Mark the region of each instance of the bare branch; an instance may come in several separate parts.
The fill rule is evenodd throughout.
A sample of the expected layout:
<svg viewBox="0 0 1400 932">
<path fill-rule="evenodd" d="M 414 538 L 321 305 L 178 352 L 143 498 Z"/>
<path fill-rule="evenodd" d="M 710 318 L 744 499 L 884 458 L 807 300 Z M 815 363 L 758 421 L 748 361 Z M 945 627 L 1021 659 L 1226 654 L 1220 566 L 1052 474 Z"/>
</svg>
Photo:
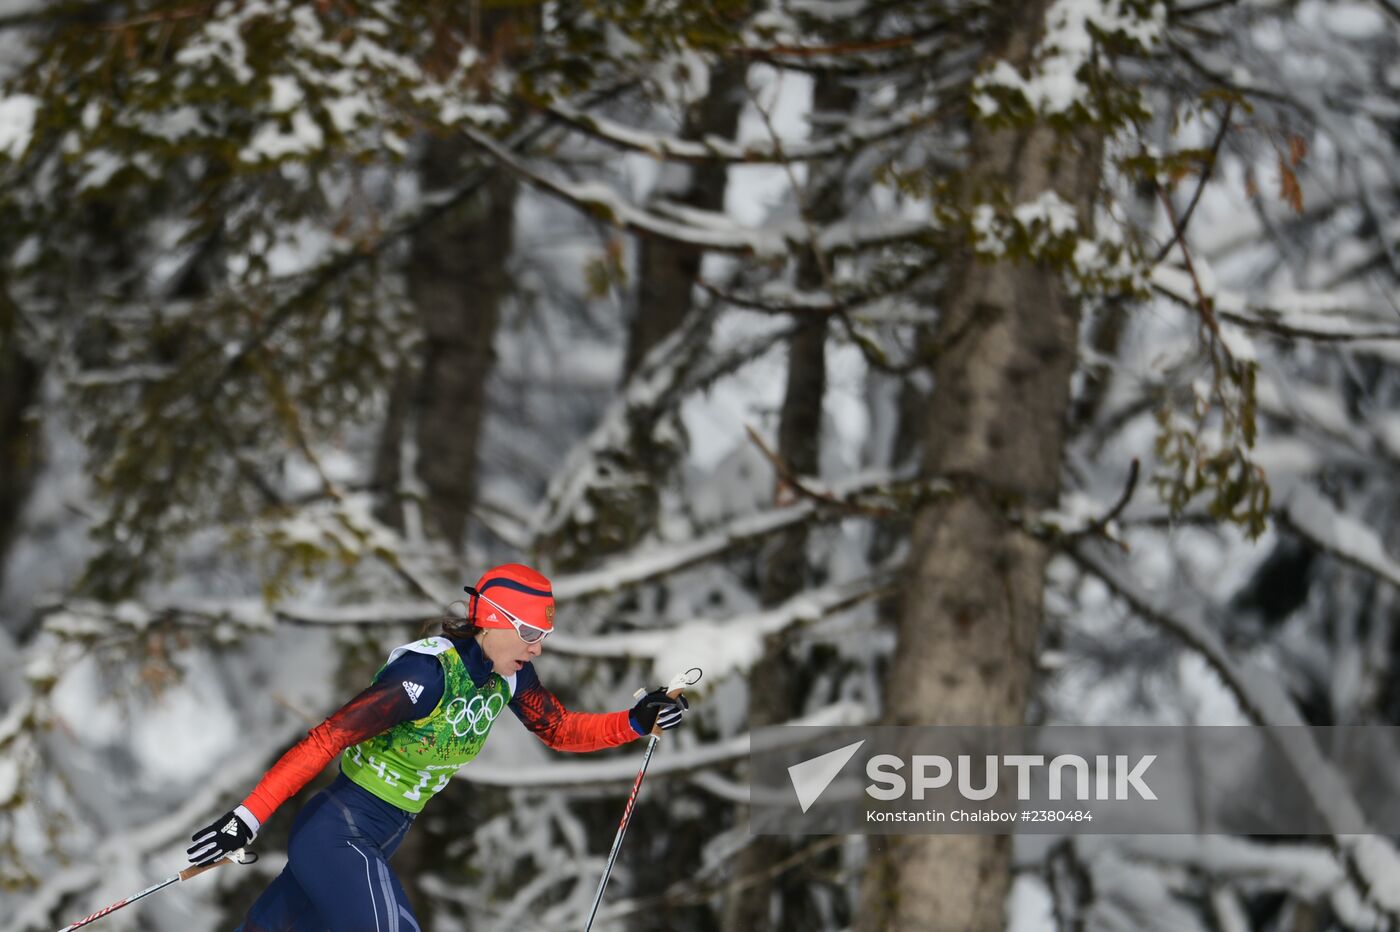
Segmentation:
<svg viewBox="0 0 1400 932">
<path fill-rule="evenodd" d="M 555 599 L 573 599 L 619 591 L 685 569 L 803 522 L 838 519 L 841 513 L 818 508 L 815 501 L 805 500 L 788 507 L 773 509 L 739 518 L 715 530 L 687 541 L 650 547 L 645 554 L 608 562 L 596 569 L 554 579 Z M 886 471 L 855 476 L 832 486 L 836 499 L 852 500 L 887 489 L 894 476 Z"/>
<path fill-rule="evenodd" d="M 600 918 L 610 921 L 644 913 L 655 914 L 655 911 L 674 907 L 703 905 L 722 895 L 729 895 L 745 888 L 762 884 L 767 885 L 793 868 L 849 841 L 849 836 L 836 835 L 818 838 L 802 845 L 797 851 L 766 866 L 762 869 L 728 880 L 721 885 L 707 886 L 697 884 L 692 881 L 677 884 L 662 894 L 649 897 L 619 900 L 600 911 Z"/>
<path fill-rule="evenodd" d="M 1287 505 L 1276 512 L 1278 521 L 1320 550 L 1393 586 L 1400 587 L 1400 562 L 1390 557 L 1386 552 L 1380 535 L 1361 521 L 1338 510 L 1310 488 L 1303 487 L 1296 490 Z"/>
<path fill-rule="evenodd" d="M 1070 533 L 1066 539 L 1075 540 L 1093 536 L 1103 536 L 1107 538 L 1107 526 L 1120 516 L 1131 500 L 1138 481 L 1140 468 L 1140 462 L 1136 457 L 1132 460 L 1128 478 L 1117 502 L 1100 518 L 1095 519 L 1083 528 Z M 1127 549 L 1125 544 L 1118 542 L 1123 549 Z"/>
<path fill-rule="evenodd" d="M 781 459 L 762 439 L 752 426 L 745 426 L 747 435 L 774 467 L 780 478 L 779 497 L 781 505 L 781 489 L 786 488 L 803 497 L 821 504 L 863 515 L 882 518 L 897 517 L 900 513 L 892 509 L 839 500 L 829 493 L 809 486 L 798 476 L 787 462 Z"/>
<path fill-rule="evenodd" d="M 1198 653 L 1219 674 L 1248 716 L 1260 725 L 1285 726 L 1305 724 L 1300 712 L 1274 674 L 1236 659 L 1207 620 L 1209 613 L 1204 604 L 1185 604 L 1179 591 L 1169 597 L 1146 592 L 1123 566 L 1118 565 L 1090 543 L 1084 543 L 1065 550 L 1083 570 L 1099 578 L 1139 616 L 1173 634 Z M 1368 822 L 1350 789 L 1324 756 L 1305 728 L 1273 728 L 1273 737 L 1330 830 L 1333 848 L 1344 858 L 1348 871 L 1372 903 L 1393 918 L 1400 914 L 1400 901 L 1387 878 L 1398 861 L 1394 847 L 1382 837 L 1354 833 Z"/>
<path fill-rule="evenodd" d="M 862 43 L 845 43 L 838 45 L 743 47 L 729 50 L 726 54 L 765 63 L 780 69 L 818 75 L 849 77 L 879 76 L 908 68 L 930 69 L 933 61 L 951 45 L 946 22 L 934 22 L 927 28 L 899 36 L 893 36 Z M 960 25 L 966 28 L 965 14 L 954 14 L 965 16 Z"/>
<path fill-rule="evenodd" d="M 1214 338 L 1218 341 L 1220 337 L 1218 322 L 1215 315 L 1213 300 L 1206 295 L 1196 272 L 1189 247 L 1183 238 L 1184 228 L 1178 219 L 1175 208 L 1164 189 L 1154 184 L 1160 199 L 1164 206 L 1173 229 L 1172 243 L 1179 245 L 1196 297 L 1194 307 L 1200 315 L 1203 323 Z"/>
<path fill-rule="evenodd" d="M 1378 6 L 1397 22 L 1400 22 L 1400 5 L 1392 0 L 1375 0 Z"/>
<path fill-rule="evenodd" d="M 1197 292 L 1195 302 L 1184 293 L 1183 270 L 1159 264 L 1152 272 L 1152 288 L 1158 293 L 1187 308 L 1199 311 L 1201 301 L 1207 300 L 1216 316 L 1238 326 L 1275 333 L 1280 336 L 1330 342 L 1391 341 L 1400 338 L 1400 329 L 1358 330 L 1359 321 L 1384 320 L 1387 316 L 1362 308 L 1341 307 L 1327 292 L 1314 292 L 1298 295 L 1295 302 L 1305 306 L 1303 310 L 1291 312 L 1263 305 L 1251 304 L 1243 294 L 1218 289 L 1208 299 L 1203 292 L 1198 279 L 1191 279 L 1191 288 Z M 1336 330 L 1323 327 L 1335 320 L 1340 324 Z M 1306 318 L 1307 327 L 1298 321 L 1300 317 Z"/>
<path fill-rule="evenodd" d="M 1210 149 L 1210 157 L 1203 167 L 1199 181 L 1179 224 L 1175 224 L 1172 237 L 1159 251 L 1152 261 L 1153 266 L 1160 263 L 1181 239 L 1189 225 L 1197 205 L 1217 163 L 1220 150 L 1229 128 L 1233 110 L 1233 103 L 1229 103 L 1221 118 L 1220 127 Z M 1164 200 L 1167 195 L 1163 193 Z"/>
<path fill-rule="evenodd" d="M 1323 342 L 1385 341 L 1400 341 L 1400 330 L 1391 330 L 1336 332 L 1293 326 L 1280 321 L 1242 315 L 1232 312 L 1221 312 L 1220 317 L 1245 328 L 1267 332 L 1284 337 L 1305 339 Z"/>
<path fill-rule="evenodd" d="M 947 105 L 928 111 L 909 109 L 884 120 L 857 126 L 848 132 L 786 147 L 756 143 L 741 145 L 727 139 L 711 136 L 698 141 L 638 130 L 563 104 L 556 104 L 542 109 L 546 115 L 580 132 L 618 148 L 647 154 L 659 160 L 696 163 L 717 162 L 736 164 L 761 164 L 785 161 L 814 161 L 852 153 L 864 147 L 922 128 L 944 116 L 949 109 Z"/>
<path fill-rule="evenodd" d="M 715 252 L 774 258 L 787 255 L 791 249 L 810 244 L 809 234 L 798 225 L 787 225 L 770 228 L 747 228 L 736 224 L 723 214 L 662 202 L 650 210 L 631 204 L 608 185 L 597 183 L 575 183 L 554 179 L 537 170 L 489 136 L 471 128 L 463 130 L 465 137 L 533 186 L 556 197 L 590 217 L 597 218 L 629 232 Z M 902 221 L 862 225 L 840 225 L 812 233 L 818 246 L 829 251 L 850 252 L 919 239 L 935 231 L 933 226 L 926 221 Z"/>
<path fill-rule="evenodd" d="M 634 759 L 623 757 L 597 760 L 550 761 L 539 767 L 523 768 L 516 762 L 494 765 L 480 759 L 457 772 L 454 778 L 477 784 L 509 787 L 514 789 L 582 787 L 599 784 L 613 784 L 624 787 L 635 779 L 637 766 Z M 722 741 L 679 749 L 655 757 L 647 775 L 661 778 L 689 773 L 749 757 L 751 736 L 748 732 Z M 873 718 L 871 710 L 847 701 L 824 707 L 817 712 L 788 723 L 795 725 L 857 725 L 869 723 Z"/>
<path fill-rule="evenodd" d="M 840 298 L 826 293 L 808 293 L 790 292 L 781 300 L 765 300 L 762 295 L 745 294 L 731 291 L 702 278 L 697 279 L 697 284 L 716 298 L 731 306 L 777 315 L 822 316 L 854 312 L 865 306 L 906 291 L 939 267 L 939 260 L 935 259 L 912 266 L 896 279 L 876 287 Z"/>
<path fill-rule="evenodd" d="M 873 577 L 802 592 L 771 608 L 721 620 L 700 619 L 652 628 L 632 630 L 616 634 L 591 634 L 575 636 L 560 631 L 552 639 L 551 651 L 581 658 L 640 658 L 655 661 L 673 649 L 679 629 L 687 625 L 701 625 L 712 643 L 724 643 L 727 656 L 735 654 L 742 643 L 752 646 L 751 662 L 734 664 L 734 668 L 746 668 L 763 657 L 761 646 L 767 638 L 784 634 L 800 625 L 809 624 L 842 612 L 870 599 L 881 597 L 891 590 L 891 580 L 887 575 L 878 574 Z M 725 670 L 707 670 L 707 677 L 722 677 Z"/>
</svg>

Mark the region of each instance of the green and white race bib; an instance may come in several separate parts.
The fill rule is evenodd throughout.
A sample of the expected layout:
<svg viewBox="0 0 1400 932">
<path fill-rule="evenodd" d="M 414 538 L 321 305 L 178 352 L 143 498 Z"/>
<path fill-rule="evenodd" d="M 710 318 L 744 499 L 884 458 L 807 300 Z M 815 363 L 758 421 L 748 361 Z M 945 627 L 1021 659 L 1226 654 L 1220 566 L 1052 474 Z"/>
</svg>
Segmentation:
<svg viewBox="0 0 1400 932">
<path fill-rule="evenodd" d="M 404 722 L 343 752 L 340 769 L 349 779 L 381 799 L 409 812 L 420 812 L 430 797 L 444 788 L 456 770 L 479 754 L 493 723 L 511 699 L 511 684 L 494 671 L 483 686 L 476 687 L 458 651 L 447 638 L 433 637 L 402 646 L 392 651 L 386 666 L 406 651 L 436 655 L 444 670 L 445 688 L 438 705 L 424 718 Z"/>
</svg>

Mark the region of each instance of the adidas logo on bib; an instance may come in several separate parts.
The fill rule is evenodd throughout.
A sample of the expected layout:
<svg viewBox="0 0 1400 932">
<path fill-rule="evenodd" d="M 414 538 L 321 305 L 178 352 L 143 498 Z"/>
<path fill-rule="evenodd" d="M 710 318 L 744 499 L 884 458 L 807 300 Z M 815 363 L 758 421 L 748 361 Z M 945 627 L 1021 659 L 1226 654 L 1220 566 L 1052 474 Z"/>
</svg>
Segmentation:
<svg viewBox="0 0 1400 932">
<path fill-rule="evenodd" d="M 408 695 L 412 703 L 416 704 L 424 689 L 422 685 L 408 681 L 403 681 L 402 684 Z"/>
</svg>

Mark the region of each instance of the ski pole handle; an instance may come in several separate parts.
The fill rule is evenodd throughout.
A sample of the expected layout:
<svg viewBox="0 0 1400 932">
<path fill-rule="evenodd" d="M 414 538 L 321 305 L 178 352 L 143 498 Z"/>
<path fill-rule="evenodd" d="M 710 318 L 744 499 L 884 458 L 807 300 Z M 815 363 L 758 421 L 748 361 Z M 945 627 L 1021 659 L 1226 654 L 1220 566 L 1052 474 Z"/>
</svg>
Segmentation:
<svg viewBox="0 0 1400 932">
<path fill-rule="evenodd" d="M 179 872 L 178 877 L 179 881 L 188 880 L 200 874 L 218 867 L 226 863 L 251 864 L 258 860 L 258 853 L 240 848 L 231 852 L 222 858 L 207 864 L 189 867 Z"/>
<path fill-rule="evenodd" d="M 676 699 L 681 695 L 687 687 L 696 684 L 703 675 L 703 671 L 697 667 L 692 667 L 672 678 L 667 687 L 667 698 Z M 660 738 L 664 731 L 659 724 L 653 726 L 650 736 Z M 633 695 L 633 699 L 640 699 L 648 693 L 645 687 L 638 689 Z"/>
<path fill-rule="evenodd" d="M 179 881 L 186 881 L 200 874 L 214 869 L 223 865 L 231 860 L 238 861 L 230 856 L 207 864 L 189 867 L 179 872 L 178 877 Z"/>
</svg>

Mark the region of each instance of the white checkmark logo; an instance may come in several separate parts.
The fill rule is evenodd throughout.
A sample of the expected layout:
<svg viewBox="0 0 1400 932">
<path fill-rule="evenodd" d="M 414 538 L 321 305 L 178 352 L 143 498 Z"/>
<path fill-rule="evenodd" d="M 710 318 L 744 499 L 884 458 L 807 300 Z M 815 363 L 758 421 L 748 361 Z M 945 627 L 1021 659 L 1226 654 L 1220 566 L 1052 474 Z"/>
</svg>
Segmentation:
<svg viewBox="0 0 1400 932">
<path fill-rule="evenodd" d="M 789 767 L 788 771 L 803 814 L 810 808 L 864 743 L 863 739 L 857 742 Z"/>
</svg>

